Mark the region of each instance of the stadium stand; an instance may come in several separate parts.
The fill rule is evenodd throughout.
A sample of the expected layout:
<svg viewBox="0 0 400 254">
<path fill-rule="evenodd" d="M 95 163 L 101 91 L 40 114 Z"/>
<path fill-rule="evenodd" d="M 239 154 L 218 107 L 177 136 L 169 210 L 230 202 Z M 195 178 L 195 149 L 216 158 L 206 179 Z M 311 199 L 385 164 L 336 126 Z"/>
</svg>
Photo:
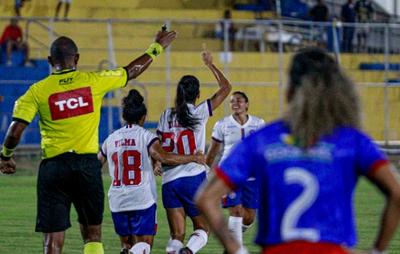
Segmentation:
<svg viewBox="0 0 400 254">
<path fill-rule="evenodd" d="M 135 55 L 144 50 L 153 39 L 153 32 L 163 23 L 169 20 L 170 26 L 179 31 L 179 38 L 173 46 L 170 53 L 158 59 L 147 73 L 134 82 L 145 95 L 149 110 L 148 121 L 153 124 L 158 121 L 159 115 L 167 105 L 172 105 L 177 80 L 184 74 L 191 73 L 199 77 L 206 87 L 202 95 L 202 100 L 211 94 L 214 79 L 202 65 L 199 53 L 203 41 L 211 51 L 222 51 L 221 42 L 212 35 L 215 25 L 225 7 L 220 1 L 202 1 L 200 10 L 198 1 L 120 0 L 117 5 L 111 0 L 97 1 L 91 0 L 74 2 L 69 13 L 70 21 L 53 22 L 45 17 L 53 17 L 56 0 L 28 1 L 21 12 L 24 17 L 40 17 L 21 21 L 28 35 L 28 41 L 31 46 L 31 56 L 36 59 L 45 59 L 48 54 L 48 43 L 60 34 L 70 36 L 77 42 L 81 52 L 80 68 L 86 70 L 94 70 L 115 64 L 124 65 Z M 251 110 L 253 114 L 261 116 L 267 121 L 273 119 L 284 109 L 281 103 L 284 99 L 283 91 L 285 71 L 289 63 L 290 51 L 280 55 L 267 49 L 266 52 L 235 52 L 229 61 L 223 61 L 224 53 L 220 53 L 217 63 L 226 71 L 236 90 L 244 90 L 252 99 Z M 383 83 L 387 80 L 398 80 L 398 71 L 394 69 L 387 72 L 361 69 L 360 64 L 375 62 L 382 63 L 386 57 L 382 54 L 340 54 L 341 64 L 359 85 L 365 109 L 364 127 L 374 138 L 383 140 L 385 136 L 384 125 L 385 117 L 383 111 L 384 105 L 383 98 L 386 92 Z M 398 118 L 400 114 L 391 109 L 400 106 L 397 97 L 400 91 L 398 87 L 392 85 L 387 96 L 389 113 L 389 139 L 400 139 Z M 114 116 L 111 122 L 119 122 L 118 114 L 114 113 L 120 103 L 121 96 L 125 94 L 125 90 L 104 100 L 105 107 L 110 106 Z M 233 21 L 245 27 L 254 19 L 253 12 L 233 11 Z M 0 8 L 0 16 L 12 16 L 13 1 L 7 1 Z M 212 127 L 214 121 L 226 113 L 226 109 L 222 108 L 216 112 L 217 117 L 211 119 L 208 126 Z M 400 62 L 400 56 L 392 54 L 389 60 L 394 63 Z M 108 130 L 103 123 L 108 123 L 107 112 L 102 121 L 103 131 Z M 109 35 L 112 35 L 112 45 L 114 50 L 109 51 L 110 45 Z M 8 20 L 0 20 L 0 27 Z M 25 77 L 12 77 L 18 80 L 25 79 Z M 2 70 L 0 79 L 4 79 Z M 111 17 L 119 17 L 111 21 Z M 113 57 L 115 62 L 109 62 Z M 382 109 L 377 114 L 377 108 Z M 24 73 L 18 71 L 12 73 Z"/>
</svg>

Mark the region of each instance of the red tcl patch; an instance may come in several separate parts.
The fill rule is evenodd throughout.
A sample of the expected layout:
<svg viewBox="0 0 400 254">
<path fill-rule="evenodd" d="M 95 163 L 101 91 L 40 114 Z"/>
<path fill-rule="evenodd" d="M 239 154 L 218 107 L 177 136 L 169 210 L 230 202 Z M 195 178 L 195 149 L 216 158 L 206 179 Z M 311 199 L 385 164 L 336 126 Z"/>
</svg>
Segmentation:
<svg viewBox="0 0 400 254">
<path fill-rule="evenodd" d="M 78 89 L 54 94 L 50 96 L 48 101 L 49 103 L 52 120 L 58 120 L 72 117 L 87 114 L 93 112 L 93 100 L 90 86 Z"/>
</svg>

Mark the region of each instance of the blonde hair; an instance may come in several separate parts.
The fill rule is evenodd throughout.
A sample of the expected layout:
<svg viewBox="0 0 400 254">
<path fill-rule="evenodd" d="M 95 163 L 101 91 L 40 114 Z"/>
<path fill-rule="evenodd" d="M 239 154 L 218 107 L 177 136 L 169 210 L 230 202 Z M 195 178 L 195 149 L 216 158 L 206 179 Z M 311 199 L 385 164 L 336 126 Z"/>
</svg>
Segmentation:
<svg viewBox="0 0 400 254">
<path fill-rule="evenodd" d="M 289 73 L 289 77 L 288 100 L 289 106 L 284 118 L 289 125 L 291 129 L 292 134 L 300 146 L 305 147 L 309 147 L 316 143 L 323 135 L 331 133 L 335 127 L 342 126 L 348 126 L 356 128 L 360 128 L 360 110 L 358 94 L 353 83 L 339 67 L 333 58 L 322 50 L 313 48 L 300 50 L 293 58 Z"/>
</svg>

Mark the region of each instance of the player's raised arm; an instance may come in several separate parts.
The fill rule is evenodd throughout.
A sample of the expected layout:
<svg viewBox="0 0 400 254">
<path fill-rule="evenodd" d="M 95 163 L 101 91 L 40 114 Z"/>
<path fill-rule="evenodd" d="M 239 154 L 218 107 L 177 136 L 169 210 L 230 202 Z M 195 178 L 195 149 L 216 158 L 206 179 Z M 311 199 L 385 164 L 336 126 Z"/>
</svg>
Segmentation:
<svg viewBox="0 0 400 254">
<path fill-rule="evenodd" d="M 20 140 L 21 136 L 25 129 L 27 125 L 27 123 L 21 121 L 15 120 L 10 124 L 3 145 L 0 156 L 0 172 L 4 173 L 5 174 L 11 174 L 15 173 L 16 169 L 16 165 L 15 162 L 12 157 L 14 151 Z"/>
<path fill-rule="evenodd" d="M 215 110 L 225 99 L 230 93 L 232 89 L 232 87 L 229 81 L 224 75 L 213 63 L 213 59 L 211 53 L 206 49 L 205 44 L 203 44 L 203 48 L 202 57 L 204 63 L 211 71 L 215 77 L 217 81 L 219 86 L 219 90 L 211 97 L 211 104 L 212 110 Z"/>
<path fill-rule="evenodd" d="M 137 58 L 130 63 L 125 67 L 128 75 L 128 80 L 136 78 L 148 68 L 155 58 L 163 52 L 165 48 L 169 46 L 178 34 L 174 31 L 170 31 L 168 32 L 163 29 L 157 33 L 154 44 L 153 42 L 143 55 Z"/>
<path fill-rule="evenodd" d="M 221 145 L 221 143 L 216 141 L 213 138 L 211 141 L 211 144 L 208 150 L 206 157 L 206 164 L 211 168 L 214 161 L 220 149 Z"/>
<path fill-rule="evenodd" d="M 381 222 L 379 231 L 373 247 L 375 252 L 371 253 L 386 253 L 385 251 L 389 245 L 389 241 L 392 239 L 399 224 L 400 218 L 400 192 L 399 175 L 396 169 L 392 169 L 390 164 L 385 164 L 379 168 L 371 175 L 369 175 L 369 180 L 373 182 L 384 194 L 386 197 L 386 202 L 385 206 L 383 210 Z"/>
<path fill-rule="evenodd" d="M 196 154 L 192 155 L 181 155 L 170 153 L 165 152 L 162 148 L 159 141 L 156 141 L 151 145 L 149 150 L 151 157 L 160 162 L 163 164 L 172 165 L 184 164 L 192 162 L 195 162 L 200 164 L 204 164 L 205 162 L 205 157 L 203 153 L 201 152 L 197 152 Z"/>
</svg>

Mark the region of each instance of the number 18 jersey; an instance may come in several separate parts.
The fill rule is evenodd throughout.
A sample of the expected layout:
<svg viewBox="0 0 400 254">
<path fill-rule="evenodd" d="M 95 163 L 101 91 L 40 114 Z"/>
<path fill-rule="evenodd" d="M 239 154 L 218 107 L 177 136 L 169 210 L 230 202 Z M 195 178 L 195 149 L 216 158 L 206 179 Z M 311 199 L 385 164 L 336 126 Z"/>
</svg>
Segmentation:
<svg viewBox="0 0 400 254">
<path fill-rule="evenodd" d="M 109 173 L 111 177 L 111 185 L 108 193 L 110 209 L 113 212 L 141 210 L 148 208 L 152 205 L 157 202 L 156 185 L 151 158 L 148 150 L 152 144 L 158 140 L 157 136 L 151 132 L 137 125 L 127 125 L 112 133 L 103 143 L 101 151 L 107 159 L 108 163 Z"/>
<path fill-rule="evenodd" d="M 206 124 L 210 116 L 212 116 L 211 100 L 207 100 L 196 106 L 192 104 L 187 104 L 193 117 L 198 119 L 199 123 L 194 130 L 182 127 L 178 122 L 175 115 L 172 115 L 172 109 L 166 109 L 161 116 L 160 119 L 157 130 L 158 134 L 162 137 L 162 146 L 165 151 L 183 155 L 193 154 L 197 151 L 205 151 L 205 146 Z M 191 163 L 175 166 L 164 166 L 163 169 L 162 184 L 166 183 L 182 177 L 194 176 L 199 174 L 206 170 L 205 166 L 192 162 Z"/>
<path fill-rule="evenodd" d="M 216 171 L 217 176 L 233 188 L 242 185 L 248 177 L 253 176 L 260 182 L 260 205 L 258 215 L 259 224 L 256 241 L 259 245 L 264 246 L 295 240 L 305 240 L 313 242 L 328 242 L 341 245 L 354 246 L 356 242 L 355 224 L 353 204 L 353 194 L 359 176 L 371 174 L 383 164 L 388 162 L 385 156 L 367 136 L 354 128 L 346 127 L 338 127 L 333 130 L 332 134 L 323 136 L 318 143 L 308 149 L 303 149 L 295 146 L 288 126 L 282 121 L 278 121 L 263 128 L 243 140 L 241 144 L 237 145 Z"/>
</svg>

